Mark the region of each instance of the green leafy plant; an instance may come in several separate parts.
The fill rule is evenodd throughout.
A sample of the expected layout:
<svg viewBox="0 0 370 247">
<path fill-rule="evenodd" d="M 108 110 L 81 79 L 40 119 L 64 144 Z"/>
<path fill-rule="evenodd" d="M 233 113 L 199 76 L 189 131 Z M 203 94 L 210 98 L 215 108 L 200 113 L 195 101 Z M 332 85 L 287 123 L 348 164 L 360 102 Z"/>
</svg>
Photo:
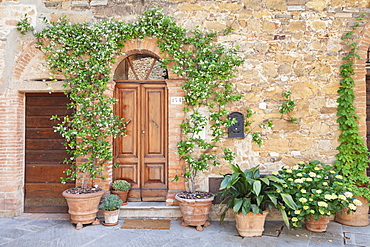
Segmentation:
<svg viewBox="0 0 370 247">
<path fill-rule="evenodd" d="M 233 77 L 236 67 L 242 64 L 243 58 L 238 55 L 238 47 L 227 48 L 215 41 L 217 33 L 203 32 L 199 29 L 189 30 L 178 26 L 172 17 L 166 16 L 156 7 L 144 12 L 135 23 L 126 23 L 118 21 L 107 20 L 95 23 L 84 23 L 70 24 L 67 18 L 62 18 L 57 22 L 49 22 L 44 17 L 45 29 L 36 34 L 38 47 L 47 55 L 47 64 L 53 74 L 62 74 L 67 78 L 65 86 L 73 102 L 70 106 L 75 110 L 74 116 L 65 118 L 62 124 L 56 128 L 66 137 L 71 153 L 73 163 L 79 157 L 83 157 L 96 150 L 85 151 L 84 145 L 89 145 L 91 138 L 98 135 L 92 127 L 90 122 L 83 122 L 91 117 L 99 115 L 89 111 L 101 111 L 102 107 L 107 110 L 116 101 L 108 97 L 103 98 L 106 87 L 114 61 L 113 57 L 119 54 L 125 41 L 137 38 L 141 39 L 145 37 L 158 37 L 158 47 L 169 56 L 160 61 L 164 68 L 170 63 L 174 64 L 172 72 L 187 78 L 182 87 L 185 92 L 185 109 L 186 115 L 181 126 L 183 131 L 183 140 L 179 142 L 178 152 L 187 165 L 184 175 L 187 179 L 202 170 L 207 169 L 209 164 L 218 164 L 215 152 L 211 153 L 231 122 L 227 117 L 228 112 L 225 107 L 229 103 L 240 99 L 241 95 L 235 92 L 229 79 Z M 67 171 L 67 179 L 80 178 L 79 174 L 89 172 L 96 178 L 96 160 L 94 158 L 82 164 L 74 165 L 71 170 Z M 96 126 L 104 125 L 113 137 L 120 134 L 125 125 L 116 118 L 106 118 L 110 114 L 106 110 L 104 121 L 112 121 L 111 126 L 122 126 L 118 128 L 109 128 L 109 124 L 98 122 Z M 210 122 L 212 139 L 209 143 L 198 136 L 200 129 Z M 99 159 L 111 158 L 109 150 L 101 147 L 108 147 L 112 143 L 103 143 L 99 149 L 105 156 Z M 19 26 L 20 30 L 29 30 L 27 21 L 20 21 Z M 208 109 L 210 115 L 202 115 L 199 110 L 202 106 Z M 107 139 L 101 136 L 92 142 L 96 143 Z M 100 107 L 100 102 L 106 102 Z M 90 157 L 96 157 L 96 152 Z M 229 29 L 223 33 L 229 33 Z"/>
<path fill-rule="evenodd" d="M 355 85 L 353 78 L 355 74 L 354 65 L 354 59 L 359 59 L 360 57 L 357 53 L 358 47 L 357 49 L 358 43 L 350 41 L 348 54 L 343 59 L 344 63 L 340 67 L 340 74 L 342 78 L 340 81 L 340 86 L 338 92 L 340 96 L 337 100 L 338 105 L 337 112 L 339 127 L 341 131 L 339 138 L 340 145 L 336 148 L 339 152 L 336 156 L 337 160 L 333 163 L 336 171 L 345 177 L 347 185 L 353 192 L 357 196 L 363 196 L 370 200 L 370 178 L 366 176 L 366 170 L 370 162 L 368 149 L 358 129 L 358 123 L 359 117 L 355 111 L 357 109 L 354 105 L 355 95 L 353 89 Z M 355 30 L 361 24 L 357 21 L 348 33 L 341 38 L 344 40 L 351 40 Z"/>
<path fill-rule="evenodd" d="M 122 201 L 119 197 L 119 196 L 112 194 L 102 200 L 100 207 L 101 208 L 106 211 L 113 211 L 119 209 L 122 203 Z"/>
<path fill-rule="evenodd" d="M 231 150 L 225 149 L 223 154 L 217 150 L 227 128 L 236 122 L 227 118 L 229 112 L 226 105 L 241 99 L 242 94 L 236 92 L 230 79 L 234 76 L 237 67 L 243 63 L 244 59 L 239 53 L 239 47 L 226 47 L 216 41 L 218 36 L 229 34 L 232 29 L 228 28 L 222 32 L 204 32 L 198 29 L 188 30 L 178 26 L 172 17 L 166 16 L 157 8 L 153 8 L 143 12 L 135 23 L 125 23 L 120 21 L 106 20 L 94 23 L 81 23 L 71 24 L 67 18 L 63 17 L 55 23 L 43 18 L 46 27 L 40 32 L 35 33 L 38 47 L 47 57 L 47 64 L 52 74 L 57 75 L 62 74 L 66 79 L 64 85 L 66 89 L 65 93 L 71 98 L 72 102 L 69 106 L 74 110 L 74 114 L 61 119 L 62 123 L 57 125 L 56 129 L 66 138 L 66 144 L 71 155 L 69 162 L 72 166 L 66 173 L 67 177 L 61 179 L 82 179 L 84 185 L 87 181 L 84 176 L 94 179 L 101 175 L 104 163 L 112 159 L 111 151 L 113 143 L 107 138 L 124 134 L 125 124 L 123 120 L 113 116 L 112 106 L 117 101 L 105 94 L 115 56 L 119 55 L 125 41 L 147 37 L 158 37 L 158 46 L 167 56 L 159 62 L 165 69 L 169 63 L 174 64 L 171 71 L 187 79 L 182 86 L 185 92 L 184 120 L 181 126 L 183 135 L 181 140 L 178 144 L 178 152 L 185 165 L 183 176 L 189 183 L 189 191 L 195 191 L 195 178 L 199 172 L 207 170 L 210 165 L 219 165 L 223 158 L 231 159 L 235 156 L 225 155 Z M 18 24 L 19 30 L 23 33 L 31 29 L 25 17 Z M 210 138 L 202 138 L 200 132 L 208 125 Z M 255 134 L 253 140 L 259 140 L 259 135 Z M 287 104 L 286 108 L 292 109 L 292 104 Z M 52 119 L 59 120 L 57 115 Z M 175 176 L 175 181 L 180 177 Z"/>
<path fill-rule="evenodd" d="M 115 180 L 112 184 L 112 186 L 113 190 L 118 191 L 126 191 L 130 190 L 131 186 L 130 183 L 125 180 Z"/>
<path fill-rule="evenodd" d="M 246 133 L 251 135 L 252 137 L 252 141 L 256 143 L 259 146 L 261 146 L 263 142 L 262 139 L 262 132 L 256 130 L 257 127 L 264 129 L 270 128 L 274 126 L 273 121 L 274 120 L 281 119 L 285 120 L 294 124 L 298 124 L 299 123 L 298 119 L 289 117 L 286 117 L 286 115 L 294 110 L 296 105 L 294 100 L 291 99 L 292 92 L 288 91 L 283 93 L 283 97 L 286 99 L 283 102 L 279 107 L 279 113 L 281 113 L 281 117 L 280 118 L 276 117 L 265 119 L 264 119 L 258 124 L 256 124 L 253 128 L 252 125 L 254 122 L 251 118 L 255 113 L 251 108 L 247 108 L 245 115 L 246 120 L 245 121 L 245 131 Z"/>
<path fill-rule="evenodd" d="M 292 167 L 286 166 L 277 172 L 273 173 L 286 182 L 279 190 L 283 193 L 295 195 L 295 202 L 298 208 L 292 209 L 286 206 L 290 224 L 294 228 L 298 228 L 302 227 L 302 221 L 309 219 L 310 215 L 314 216 L 315 220 L 318 220 L 320 216 L 324 217 L 326 216 L 335 215 L 336 212 L 341 212 L 344 207 L 348 207 L 350 212 L 356 210 L 356 206 L 361 205 L 360 201 L 352 197 L 354 195 L 346 188 L 343 176 L 335 172 L 332 166 L 326 165 L 318 161 L 311 161 L 306 163 L 300 162 L 296 165 Z"/>
<path fill-rule="evenodd" d="M 262 177 L 258 166 L 242 171 L 238 165 L 231 165 L 233 173 L 224 175 L 224 177 L 221 183 L 220 188 L 221 192 L 218 192 L 223 200 L 221 204 L 225 204 L 221 216 L 221 223 L 222 223 L 226 214 L 229 209 L 233 209 L 234 213 L 242 213 L 245 215 L 250 212 L 254 214 L 263 214 L 264 210 L 275 208 L 279 209 L 282 213 L 285 222 L 289 227 L 289 222 L 286 214 L 284 204 L 294 210 L 297 208 L 290 194 L 283 192 L 283 186 L 285 185 L 285 181 L 272 175 L 266 175 Z"/>
</svg>

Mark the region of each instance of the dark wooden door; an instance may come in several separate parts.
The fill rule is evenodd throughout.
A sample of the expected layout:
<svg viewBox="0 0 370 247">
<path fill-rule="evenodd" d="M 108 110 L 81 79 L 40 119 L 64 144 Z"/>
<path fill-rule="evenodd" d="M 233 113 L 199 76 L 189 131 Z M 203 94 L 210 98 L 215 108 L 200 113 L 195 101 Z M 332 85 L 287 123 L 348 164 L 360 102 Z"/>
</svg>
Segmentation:
<svg viewBox="0 0 370 247">
<path fill-rule="evenodd" d="M 165 83 L 139 83 L 117 83 L 116 86 L 115 96 L 119 101 L 117 105 L 117 114 L 128 122 L 126 136 L 117 138 L 115 145 L 115 161 L 119 166 L 114 170 L 114 179 L 124 179 L 130 182 L 132 186 L 129 195 L 129 201 L 165 201 L 167 190 L 167 91 Z"/>
<path fill-rule="evenodd" d="M 64 176 L 63 171 L 69 166 L 62 163 L 64 159 L 69 157 L 63 144 L 64 138 L 58 133 L 54 131 L 53 127 L 56 123 L 50 119 L 52 115 L 65 116 L 68 112 L 67 107 L 68 99 L 64 94 L 58 93 L 49 94 L 49 92 L 44 94 L 26 94 L 26 105 L 25 114 L 26 118 L 25 125 L 25 202 L 25 212 L 38 212 L 42 213 L 51 212 L 67 212 L 67 205 L 65 200 L 62 196 L 62 191 L 69 188 L 74 187 L 74 183 L 61 184 L 60 177 Z"/>
</svg>

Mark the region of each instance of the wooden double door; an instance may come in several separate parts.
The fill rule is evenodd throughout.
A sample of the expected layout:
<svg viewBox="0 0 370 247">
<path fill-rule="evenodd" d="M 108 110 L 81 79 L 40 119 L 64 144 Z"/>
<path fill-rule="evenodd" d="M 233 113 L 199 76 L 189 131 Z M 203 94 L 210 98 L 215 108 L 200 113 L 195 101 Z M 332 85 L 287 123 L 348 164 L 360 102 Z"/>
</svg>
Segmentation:
<svg viewBox="0 0 370 247">
<path fill-rule="evenodd" d="M 133 82 L 123 81 L 116 81 L 115 97 L 119 100 L 116 106 L 116 114 L 124 118 L 127 123 L 127 129 L 126 136 L 117 138 L 114 145 L 115 163 L 119 166 L 114 169 L 114 179 L 125 179 L 131 183 L 131 189 L 129 195 L 129 201 L 165 201 L 167 190 L 167 90 L 165 82 L 151 81 L 137 81 Z"/>
</svg>

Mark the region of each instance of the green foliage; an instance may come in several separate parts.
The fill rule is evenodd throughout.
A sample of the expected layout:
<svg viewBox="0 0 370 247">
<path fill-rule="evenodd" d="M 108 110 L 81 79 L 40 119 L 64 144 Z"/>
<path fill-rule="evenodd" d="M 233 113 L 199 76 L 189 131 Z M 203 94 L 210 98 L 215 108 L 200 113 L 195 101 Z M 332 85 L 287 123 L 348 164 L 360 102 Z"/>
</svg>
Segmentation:
<svg viewBox="0 0 370 247">
<path fill-rule="evenodd" d="M 29 18 L 27 17 L 27 13 L 26 15 L 25 13 L 24 18 L 23 18 L 18 22 L 16 26 L 17 26 L 17 30 L 23 35 L 24 35 L 29 31 L 33 31 L 34 29 L 29 22 Z"/>
<path fill-rule="evenodd" d="M 285 193 L 281 193 L 284 184 L 285 184 L 284 180 L 278 178 L 272 175 L 267 175 L 263 177 L 260 176 L 260 171 L 258 166 L 242 171 L 238 165 L 231 165 L 233 172 L 232 174 L 225 174 L 220 186 L 220 192 L 222 201 L 225 205 L 221 215 L 221 223 L 222 223 L 226 214 L 229 209 L 233 209 L 234 213 L 242 213 L 245 215 L 250 212 L 254 214 L 263 214 L 263 211 L 274 208 L 280 209 L 285 217 L 286 216 L 283 205 L 285 204 L 293 209 L 297 208 L 290 194 Z M 289 226 L 288 218 L 284 217 L 285 222 Z"/>
<path fill-rule="evenodd" d="M 354 105 L 355 95 L 353 89 L 355 85 L 353 78 L 355 74 L 353 59 L 361 57 L 356 53 L 358 44 L 356 41 L 349 44 L 350 50 L 348 54 L 343 59 L 344 63 L 340 67 L 340 74 L 342 78 L 340 81 L 340 86 L 338 92 L 340 96 L 337 100 L 338 105 L 337 112 L 339 127 L 342 132 L 339 137 L 340 145 L 336 148 L 339 152 L 336 156 L 337 159 L 334 163 L 335 170 L 346 178 L 348 187 L 352 189 L 353 193 L 357 196 L 364 196 L 370 200 L 370 178 L 365 175 L 366 169 L 370 163 L 368 149 L 358 130 L 358 122 L 359 118 L 355 111 L 356 107 Z M 341 39 L 351 39 L 354 32 L 350 31 Z M 354 24 L 353 31 L 360 25 L 359 21 Z"/>
<path fill-rule="evenodd" d="M 108 136 L 116 136 L 122 134 L 125 126 L 123 121 L 114 117 L 110 106 L 117 101 L 103 94 L 107 89 L 107 83 L 110 79 L 111 69 L 115 56 L 119 55 L 125 41 L 137 38 L 152 37 L 158 37 L 158 45 L 162 52 L 169 55 L 161 61 L 161 66 L 166 67 L 168 63 L 174 64 L 172 72 L 187 78 L 182 87 L 185 92 L 185 104 L 184 111 L 186 115 L 181 126 L 183 131 L 183 139 L 178 145 L 178 152 L 187 165 L 184 176 L 193 180 L 198 171 L 207 170 L 210 164 L 217 165 L 216 156 L 212 151 L 225 133 L 225 128 L 231 125 L 232 121 L 227 118 L 228 112 L 225 105 L 240 99 L 242 95 L 235 92 L 230 80 L 233 76 L 237 66 L 241 65 L 244 59 L 240 56 L 238 47 L 228 48 L 216 42 L 217 33 L 203 32 L 199 29 L 189 30 L 178 26 L 172 17 L 166 16 L 156 7 L 144 12 L 135 23 L 125 23 L 120 21 L 106 20 L 94 23 L 82 23 L 72 24 L 64 17 L 56 22 L 50 22 L 43 17 L 46 28 L 35 34 L 38 39 L 37 46 L 47 55 L 47 63 L 52 74 L 63 74 L 66 78 L 66 93 L 72 100 L 70 107 L 75 110 L 73 116 L 67 116 L 56 128 L 67 140 L 66 146 L 70 149 L 72 168 L 66 171 L 67 177 L 62 180 L 80 178 L 81 174 L 90 173 L 90 178 L 94 178 L 101 173 L 103 163 L 111 159 L 111 142 L 107 141 Z M 212 138 L 209 143 L 198 136 L 199 133 L 209 122 Z M 81 164 L 75 165 L 76 158 L 88 156 L 88 161 Z M 22 20 L 19 24 L 23 31 L 30 30 L 26 20 Z M 208 108 L 209 115 L 205 116 L 198 111 L 200 107 Z M 232 29 L 228 28 L 223 33 L 228 34 Z M 59 119 L 55 115 L 53 119 Z"/>
<path fill-rule="evenodd" d="M 116 103 L 115 98 L 108 97 L 105 93 L 108 89 L 107 84 L 110 80 L 111 70 L 115 55 L 119 55 L 125 41 L 137 38 L 152 37 L 158 38 L 158 47 L 168 55 L 160 63 L 165 69 L 169 63 L 174 64 L 171 71 L 187 79 L 182 86 L 185 92 L 185 117 L 181 125 L 183 136 L 177 146 L 180 158 L 186 162 L 185 172 L 182 174 L 189 183 L 190 190 L 194 191 L 194 180 L 198 172 L 207 170 L 210 165 L 218 165 L 222 159 L 230 163 L 234 159 L 234 155 L 230 155 L 230 150 L 224 150 L 224 154 L 217 152 L 217 145 L 223 137 L 227 128 L 236 122 L 227 118 L 229 112 L 226 105 L 241 99 L 242 95 L 234 90 L 231 80 L 236 70 L 243 63 L 244 58 L 240 56 L 238 47 L 227 47 L 215 41 L 218 36 L 230 33 L 231 28 L 227 28 L 223 33 L 205 32 L 198 29 L 188 30 L 178 26 L 172 17 L 166 16 L 157 7 L 143 13 L 135 23 L 125 23 L 120 21 L 106 20 L 94 23 L 71 23 L 64 16 L 55 23 L 43 18 L 46 28 L 36 34 L 38 47 L 45 53 L 48 65 L 52 74 L 62 74 L 66 79 L 64 86 L 66 89 L 65 93 L 71 98 L 70 108 L 74 110 L 73 115 L 60 119 L 57 115 L 51 118 L 62 122 L 54 128 L 66 138 L 66 146 L 72 158 L 66 162 L 71 163 L 71 169 L 66 170 L 67 178 L 62 178 L 63 183 L 68 179 L 82 179 L 85 186 L 88 178 L 93 179 L 101 175 L 104 163 L 112 159 L 112 143 L 109 138 L 124 134 L 126 122 L 113 116 L 112 105 Z M 20 31 L 23 33 L 31 29 L 26 17 L 19 22 Z M 295 102 L 288 100 L 282 107 L 284 114 L 292 110 Z M 200 134 L 206 126 L 209 126 L 211 139 L 204 140 Z M 260 134 L 254 133 L 252 140 L 261 143 Z M 267 127 L 272 126 L 272 122 L 268 119 L 262 124 Z M 82 163 L 76 163 L 77 158 L 84 158 Z M 288 99 L 290 93 L 283 96 Z"/>
<path fill-rule="evenodd" d="M 252 128 L 251 127 L 254 121 L 255 120 L 251 120 L 252 116 L 256 113 L 249 107 L 247 108 L 245 114 L 245 131 L 246 133 L 251 135 L 252 139 L 253 143 L 254 142 L 259 146 L 261 146 L 263 142 L 261 134 L 263 133 L 259 132 L 252 132 L 254 131 L 256 127 L 260 127 L 261 129 L 265 129 L 273 127 L 274 125 L 272 120 L 275 119 L 281 119 L 285 120 L 294 124 L 298 124 L 299 123 L 298 119 L 289 117 L 285 118 L 287 114 L 293 111 L 295 107 L 295 102 L 291 98 L 292 93 L 289 91 L 283 93 L 283 96 L 285 99 L 281 105 L 279 107 L 279 113 L 281 113 L 281 117 L 279 118 L 271 118 L 262 120 L 259 124 Z"/>
<path fill-rule="evenodd" d="M 119 209 L 122 203 L 123 203 L 119 196 L 113 194 L 103 199 L 103 200 L 100 205 L 101 208 L 106 211 L 113 211 Z"/>
<path fill-rule="evenodd" d="M 125 180 L 115 180 L 112 184 L 112 186 L 113 190 L 118 191 L 126 191 L 130 190 L 131 186 L 131 184 Z"/>
<path fill-rule="evenodd" d="M 297 208 L 293 210 L 287 204 L 286 207 L 290 223 L 294 229 L 302 227 L 302 221 L 309 219 L 309 215 L 313 215 L 317 221 L 321 217 L 333 215 L 337 212 L 341 212 L 344 207 L 349 207 L 349 210 L 353 211 L 356 209 L 356 205 L 361 205 L 360 201 L 353 198 L 353 194 L 349 192 L 344 183 L 344 177 L 335 172 L 332 166 L 326 165 L 317 161 L 306 162 L 300 162 L 296 165 L 292 167 L 287 166 L 282 168 L 276 175 L 287 183 L 282 186 L 281 191 L 287 194 L 295 196 L 295 201 Z"/>
</svg>

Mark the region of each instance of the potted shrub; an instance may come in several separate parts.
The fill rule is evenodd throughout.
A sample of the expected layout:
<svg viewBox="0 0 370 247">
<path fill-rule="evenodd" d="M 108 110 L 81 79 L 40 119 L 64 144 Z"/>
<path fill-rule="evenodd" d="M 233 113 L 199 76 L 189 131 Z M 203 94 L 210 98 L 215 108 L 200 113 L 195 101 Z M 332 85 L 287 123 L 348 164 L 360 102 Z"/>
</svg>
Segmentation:
<svg viewBox="0 0 370 247">
<path fill-rule="evenodd" d="M 238 165 L 231 165 L 233 172 L 232 174 L 225 174 L 220 186 L 222 203 L 224 205 L 221 217 L 221 224 L 223 221 L 226 213 L 232 208 L 236 219 L 236 226 L 240 235 L 243 237 L 252 237 L 261 236 L 264 228 L 265 219 L 270 209 L 275 208 L 281 210 L 284 220 L 289 228 L 289 222 L 283 206 L 286 205 L 292 209 L 296 209 L 297 208 L 290 194 L 282 193 L 283 185 L 285 184 L 284 180 L 278 178 L 272 175 L 266 175 L 262 177 L 258 166 L 242 171 Z"/>
<path fill-rule="evenodd" d="M 327 223 L 329 222 L 329 216 L 333 215 L 337 212 L 341 212 L 344 207 L 348 207 L 348 211 L 355 211 L 357 206 L 361 205 L 360 201 L 352 197 L 352 193 L 348 191 L 344 183 L 343 177 L 335 172 L 332 166 L 324 164 L 318 161 L 312 161 L 308 162 L 300 162 L 296 165 L 291 167 L 286 166 L 277 172 L 278 177 L 284 180 L 286 183 L 283 187 L 283 192 L 288 194 L 295 195 L 295 202 L 297 206 L 296 210 L 287 209 L 289 220 L 293 228 L 298 228 L 302 227 L 302 222 L 306 221 L 306 228 L 311 231 L 317 232 L 321 232 L 326 230 Z"/>
<path fill-rule="evenodd" d="M 113 194 L 103 199 L 100 206 L 102 210 L 104 210 L 104 219 L 103 225 L 108 226 L 114 226 L 118 224 L 119 210 L 122 203 L 122 201 L 119 196 Z"/>
<path fill-rule="evenodd" d="M 103 33 L 95 33 L 85 24 L 71 24 L 66 18 L 62 18 L 57 22 L 50 22 L 43 18 L 46 26 L 41 32 L 35 33 L 39 49 L 45 53 L 48 66 L 51 74 L 64 78 L 65 93 L 72 102 L 67 106 L 73 110 L 73 114 L 62 119 L 54 115 L 52 119 L 58 121 L 55 128 L 66 140 L 65 145 L 71 158 L 65 161 L 71 164 L 71 168 L 65 171 L 66 177 L 62 178 L 62 183 L 68 179 L 77 181 L 77 187 L 64 191 L 63 195 L 67 200 L 72 223 L 76 224 L 76 229 L 81 229 L 83 224 L 98 223 L 96 215 L 101 197 L 105 191 L 100 189 L 96 183 L 100 179 L 104 179 L 103 171 L 104 165 L 112 161 L 112 146 L 113 138 L 124 133 L 125 124 L 123 120 L 114 115 L 112 106 L 117 101 L 105 93 L 109 90 L 108 84 L 111 70 L 110 65 L 113 61 L 113 54 L 117 54 L 119 45 L 106 42 L 107 38 Z M 82 34 L 77 37 L 78 43 L 74 38 L 76 33 Z M 95 44 L 91 50 L 91 43 Z"/>
<path fill-rule="evenodd" d="M 125 180 L 115 180 L 112 184 L 112 193 L 118 195 L 122 201 L 122 205 L 126 205 L 127 203 L 127 196 L 129 191 L 131 187 L 130 183 Z"/>
</svg>

